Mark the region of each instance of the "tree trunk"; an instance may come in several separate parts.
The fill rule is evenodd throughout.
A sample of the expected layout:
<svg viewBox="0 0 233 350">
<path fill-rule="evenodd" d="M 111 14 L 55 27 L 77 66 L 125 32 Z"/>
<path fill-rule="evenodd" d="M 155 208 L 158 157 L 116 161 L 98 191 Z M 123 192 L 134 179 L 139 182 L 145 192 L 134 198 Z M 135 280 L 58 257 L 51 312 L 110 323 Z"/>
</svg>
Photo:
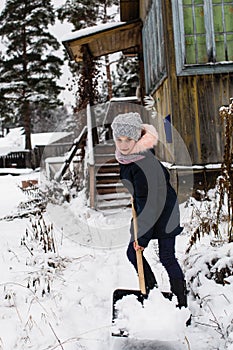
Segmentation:
<svg viewBox="0 0 233 350">
<path fill-rule="evenodd" d="M 31 125 L 30 108 L 29 101 L 27 101 L 26 92 L 24 88 L 23 93 L 23 117 L 23 121 L 25 132 L 25 149 L 30 150 L 32 149 L 31 140 Z M 26 26 L 24 26 L 23 29 L 23 63 L 23 74 L 24 82 L 28 82 L 28 72 L 27 63 L 28 65 L 27 56 L 27 47 L 26 36 L 27 38 L 26 30 Z"/>
<path fill-rule="evenodd" d="M 29 102 L 27 101 L 24 102 L 23 111 L 23 121 L 25 133 L 25 149 L 30 150 L 32 149 L 31 138 L 31 132 L 30 117 L 30 113 Z"/>
<path fill-rule="evenodd" d="M 109 56 L 107 54 L 105 57 L 106 70 L 107 82 L 108 95 L 108 99 L 109 101 L 112 97 L 112 82 L 110 68 Z"/>
<path fill-rule="evenodd" d="M 94 75 L 93 77 L 94 68 L 93 66 L 94 64 L 91 58 L 91 54 L 89 53 L 87 45 L 83 45 L 83 59 L 85 70 L 85 80 L 86 96 L 85 96 L 90 104 L 90 106 L 94 106 L 95 96 L 95 88 L 93 85 L 93 81 Z M 92 122 L 92 127 L 93 145 L 97 144 L 99 143 L 97 130 L 95 117 L 91 110 Z"/>
</svg>

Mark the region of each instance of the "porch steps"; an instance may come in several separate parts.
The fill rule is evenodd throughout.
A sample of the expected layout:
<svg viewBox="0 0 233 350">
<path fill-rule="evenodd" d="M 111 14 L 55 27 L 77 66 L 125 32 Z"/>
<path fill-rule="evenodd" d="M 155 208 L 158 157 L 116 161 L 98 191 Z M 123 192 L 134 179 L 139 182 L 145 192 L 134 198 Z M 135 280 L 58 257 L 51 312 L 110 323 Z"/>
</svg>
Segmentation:
<svg viewBox="0 0 233 350">
<path fill-rule="evenodd" d="M 121 182 L 119 174 L 120 170 L 119 165 L 115 158 L 115 148 L 114 144 L 100 144 L 95 147 L 95 165 L 96 187 L 96 205 L 97 209 L 102 210 L 113 209 L 127 207 L 130 203 L 130 195 L 126 189 Z"/>
</svg>

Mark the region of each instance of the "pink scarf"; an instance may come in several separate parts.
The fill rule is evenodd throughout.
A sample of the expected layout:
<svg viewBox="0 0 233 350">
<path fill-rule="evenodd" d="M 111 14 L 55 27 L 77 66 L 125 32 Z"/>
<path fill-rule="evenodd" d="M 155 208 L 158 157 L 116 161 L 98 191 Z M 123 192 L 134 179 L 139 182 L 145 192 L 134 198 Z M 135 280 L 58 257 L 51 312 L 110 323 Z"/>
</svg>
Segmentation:
<svg viewBox="0 0 233 350">
<path fill-rule="evenodd" d="M 144 158 L 143 152 L 147 151 L 149 149 L 153 148 L 158 142 L 158 134 L 156 130 L 153 125 L 145 124 L 143 124 L 142 135 L 142 136 L 135 144 L 130 154 L 126 155 L 121 154 L 119 150 L 117 148 L 116 151 L 115 156 L 118 162 L 122 164 L 130 164 L 130 163 L 138 161 Z"/>
<path fill-rule="evenodd" d="M 117 149 L 116 148 L 115 156 L 117 161 L 122 164 L 129 164 L 140 160 L 144 158 L 145 158 L 145 156 L 141 154 L 132 154 L 124 155 Z"/>
</svg>

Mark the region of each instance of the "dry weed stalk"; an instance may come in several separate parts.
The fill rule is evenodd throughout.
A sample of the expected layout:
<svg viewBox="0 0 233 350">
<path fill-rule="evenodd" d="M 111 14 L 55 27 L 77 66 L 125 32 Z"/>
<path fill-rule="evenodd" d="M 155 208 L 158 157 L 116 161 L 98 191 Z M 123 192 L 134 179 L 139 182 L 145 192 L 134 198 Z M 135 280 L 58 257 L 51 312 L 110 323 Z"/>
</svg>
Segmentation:
<svg viewBox="0 0 233 350">
<path fill-rule="evenodd" d="M 206 235 L 210 236 L 213 231 L 214 233 L 214 237 L 217 238 L 221 238 L 220 230 L 219 230 L 216 218 L 217 217 L 213 215 L 212 209 L 216 210 L 216 208 L 211 208 L 208 201 L 206 204 L 205 199 L 205 197 L 203 203 L 205 207 L 201 209 L 198 208 L 195 204 L 196 203 L 192 203 L 193 209 L 191 221 L 193 222 L 198 221 L 196 226 L 190 238 L 188 247 L 186 251 L 187 255 L 190 251 L 193 245 L 197 243 L 197 241 L 200 241 L 202 237 Z M 210 218 L 209 216 L 210 211 L 212 214 Z"/>
<path fill-rule="evenodd" d="M 233 171 L 232 167 L 233 161 L 233 98 L 231 98 L 229 106 L 222 106 L 219 110 L 219 114 L 221 119 L 224 124 L 224 133 L 225 139 L 223 161 L 221 167 L 221 175 L 216 182 L 216 194 L 218 194 L 218 198 L 215 198 L 217 205 L 213 210 L 209 210 L 208 215 L 201 215 L 196 209 L 196 212 L 199 222 L 197 227 L 190 238 L 189 245 L 185 253 L 189 253 L 191 248 L 200 238 L 206 234 L 209 235 L 213 231 L 215 237 L 220 236 L 220 225 L 222 220 L 227 221 L 227 233 L 228 243 L 233 242 Z M 223 208 L 226 202 L 227 212 L 225 216 L 223 213 Z"/>
<path fill-rule="evenodd" d="M 43 217 L 40 215 L 33 223 L 31 219 L 31 225 L 32 229 L 30 233 L 32 234 L 30 236 L 29 233 L 27 229 L 26 228 L 25 235 L 21 241 L 21 245 L 23 245 L 30 251 L 31 255 L 33 255 L 32 248 L 30 249 L 27 242 L 30 241 L 36 241 L 40 243 L 45 253 L 49 252 L 56 253 L 56 249 L 53 232 L 53 224 L 47 225 L 46 224 Z"/>
<path fill-rule="evenodd" d="M 31 256 L 27 258 L 26 265 L 36 266 L 38 268 L 34 271 L 30 272 L 27 281 L 27 287 L 32 289 L 35 293 L 39 293 L 43 296 L 50 294 L 51 292 L 53 281 L 55 276 L 57 276 L 57 272 L 63 270 L 66 266 L 66 264 L 69 260 L 60 256 L 59 257 L 57 246 L 55 240 L 55 236 L 53 232 L 53 224 L 46 224 L 44 219 L 41 215 L 36 217 L 32 217 L 30 221 L 31 227 L 26 229 L 25 233 L 21 240 L 21 244 L 28 250 Z"/>
</svg>

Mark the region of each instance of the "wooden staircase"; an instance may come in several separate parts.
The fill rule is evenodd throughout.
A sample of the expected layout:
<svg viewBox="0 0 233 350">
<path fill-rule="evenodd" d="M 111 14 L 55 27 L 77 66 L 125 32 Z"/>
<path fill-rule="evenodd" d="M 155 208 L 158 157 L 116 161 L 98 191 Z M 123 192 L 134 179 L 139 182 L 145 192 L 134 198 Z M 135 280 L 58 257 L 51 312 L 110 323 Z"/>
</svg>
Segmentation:
<svg viewBox="0 0 233 350">
<path fill-rule="evenodd" d="M 95 146 L 95 168 L 96 190 L 96 209 L 101 210 L 121 208 L 128 206 L 130 203 L 130 194 L 121 182 L 119 175 L 120 170 L 119 165 L 115 158 L 115 145 L 112 143 L 107 143 L 103 144 L 99 144 Z"/>
</svg>

